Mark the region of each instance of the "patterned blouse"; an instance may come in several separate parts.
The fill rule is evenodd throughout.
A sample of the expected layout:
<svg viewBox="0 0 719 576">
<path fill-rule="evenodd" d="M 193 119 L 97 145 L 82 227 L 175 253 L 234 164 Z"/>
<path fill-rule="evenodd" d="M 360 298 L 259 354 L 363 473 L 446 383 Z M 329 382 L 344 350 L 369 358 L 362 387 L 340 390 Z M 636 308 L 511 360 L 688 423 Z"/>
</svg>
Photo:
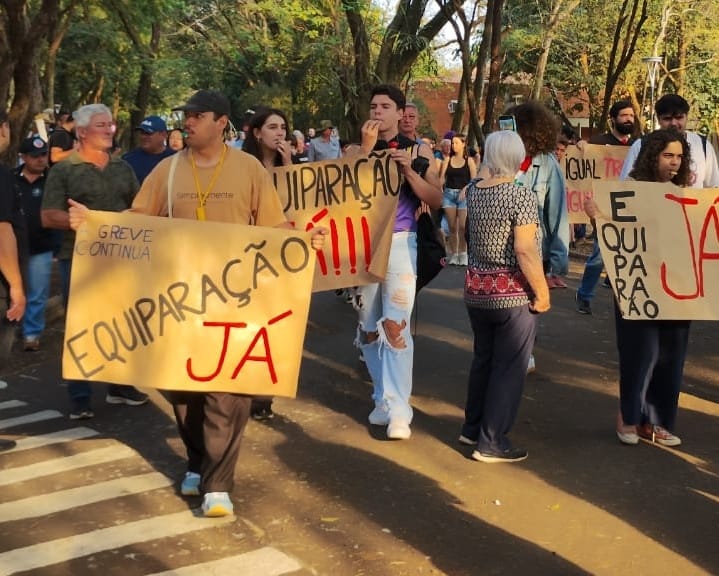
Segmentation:
<svg viewBox="0 0 719 576">
<path fill-rule="evenodd" d="M 541 253 L 541 241 L 536 197 L 530 189 L 511 183 L 503 183 L 485 188 L 477 187 L 478 179 L 469 184 L 467 192 L 467 206 L 468 266 L 465 280 L 464 299 L 467 306 L 486 309 L 503 309 L 527 305 L 533 294 L 528 282 L 520 270 L 514 248 L 514 227 L 533 224 L 538 226 L 536 238 L 538 253 Z"/>
</svg>

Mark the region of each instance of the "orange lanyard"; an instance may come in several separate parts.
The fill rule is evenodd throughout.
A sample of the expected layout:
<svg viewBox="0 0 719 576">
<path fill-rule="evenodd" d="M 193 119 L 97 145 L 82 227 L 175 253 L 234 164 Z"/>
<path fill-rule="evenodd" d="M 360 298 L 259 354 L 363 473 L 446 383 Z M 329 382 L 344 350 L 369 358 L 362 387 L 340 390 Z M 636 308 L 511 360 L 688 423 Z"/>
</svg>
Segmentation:
<svg viewBox="0 0 719 576">
<path fill-rule="evenodd" d="M 189 151 L 195 186 L 198 198 L 198 205 L 196 209 L 197 220 L 206 221 L 205 205 L 208 197 L 215 185 L 223 166 L 228 146 L 224 145 L 222 155 L 212 174 L 209 184 L 206 190 L 202 191 L 192 149 Z"/>
</svg>

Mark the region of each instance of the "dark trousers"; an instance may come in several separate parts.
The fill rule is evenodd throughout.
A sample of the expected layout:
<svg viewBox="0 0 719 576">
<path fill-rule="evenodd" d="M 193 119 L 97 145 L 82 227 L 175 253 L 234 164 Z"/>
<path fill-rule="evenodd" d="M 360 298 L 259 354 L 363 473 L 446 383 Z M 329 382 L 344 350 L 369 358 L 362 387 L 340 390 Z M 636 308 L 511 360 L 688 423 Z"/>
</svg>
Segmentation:
<svg viewBox="0 0 719 576">
<path fill-rule="evenodd" d="M 186 448 L 188 460 L 188 471 L 202 475 L 202 492 L 231 492 L 233 487 L 234 471 L 238 459 L 242 435 L 250 413 L 251 397 L 228 393 L 210 393 L 174 391 L 164 393 L 165 397 L 172 403 L 179 433 Z"/>
<path fill-rule="evenodd" d="M 462 428 L 462 434 L 469 438 L 478 440 L 478 450 L 483 451 L 501 451 L 512 447 L 507 436 L 515 420 L 526 376 L 527 367 L 536 334 L 536 321 L 526 305 L 509 309 L 489 310 L 467 307 L 474 336 L 474 355 L 469 374 L 467 398 L 465 410 L 465 422 Z"/>
<path fill-rule="evenodd" d="M 630 425 L 649 423 L 662 426 L 671 432 L 674 428 L 679 395 L 687 349 L 690 321 L 670 320 L 626 320 L 622 318 L 615 301 L 615 327 L 619 359 L 620 381 L 620 407 L 624 423 Z"/>
</svg>

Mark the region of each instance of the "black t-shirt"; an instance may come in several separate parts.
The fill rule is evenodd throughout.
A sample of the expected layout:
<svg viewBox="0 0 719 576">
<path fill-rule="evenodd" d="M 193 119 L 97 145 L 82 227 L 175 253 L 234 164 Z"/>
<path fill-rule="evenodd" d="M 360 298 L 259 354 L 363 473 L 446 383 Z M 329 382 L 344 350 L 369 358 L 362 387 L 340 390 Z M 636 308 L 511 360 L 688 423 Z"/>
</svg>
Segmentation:
<svg viewBox="0 0 719 576">
<path fill-rule="evenodd" d="M 0 165 L 0 222 L 9 222 L 11 225 L 16 238 L 21 271 L 24 271 L 28 255 L 28 250 L 27 229 L 24 216 L 22 209 L 19 191 L 14 185 L 14 174 L 7 168 Z M 3 287 L 0 292 L 7 291 L 7 284 L 4 277 L 0 273 L 0 280 L 2 281 Z"/>
<path fill-rule="evenodd" d="M 31 183 L 22 175 L 23 167 L 19 166 L 15 171 L 15 180 L 14 184 L 18 192 L 21 207 L 27 227 L 29 255 L 33 255 L 51 251 L 58 252 L 62 237 L 62 231 L 42 227 L 41 218 L 41 208 L 46 174 Z"/>
<path fill-rule="evenodd" d="M 623 145 L 630 146 L 634 142 L 635 138 L 629 136 L 626 142 L 623 142 L 615 137 L 613 133 L 607 131 L 607 133 L 596 135 L 591 137 L 589 141 L 590 144 L 605 145 Z"/>
<path fill-rule="evenodd" d="M 49 151 L 51 152 L 53 148 L 60 148 L 64 151 L 70 150 L 73 148 L 74 140 L 74 135 L 63 128 L 58 127 L 50 134 L 48 144 Z"/>
</svg>

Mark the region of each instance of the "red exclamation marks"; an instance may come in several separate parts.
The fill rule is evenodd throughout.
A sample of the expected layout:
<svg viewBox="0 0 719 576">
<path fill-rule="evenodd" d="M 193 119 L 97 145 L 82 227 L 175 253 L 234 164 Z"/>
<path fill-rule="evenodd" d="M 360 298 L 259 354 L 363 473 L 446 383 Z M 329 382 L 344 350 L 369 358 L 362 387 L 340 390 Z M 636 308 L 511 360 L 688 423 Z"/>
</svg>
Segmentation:
<svg viewBox="0 0 719 576">
<path fill-rule="evenodd" d="M 356 263 L 357 265 L 355 236 L 352 221 L 350 217 L 346 217 L 346 227 L 348 239 L 349 256 L 350 264 L 350 270 L 353 275 L 357 272 Z"/>
<path fill-rule="evenodd" d="M 363 216 L 361 219 L 361 224 L 363 240 L 364 247 L 365 269 L 368 272 L 371 260 L 371 243 L 369 227 L 367 219 Z"/>
<path fill-rule="evenodd" d="M 312 217 L 311 221 L 307 224 L 305 230 L 308 231 L 314 228 L 317 223 L 328 214 L 328 209 L 325 208 Z M 324 254 L 322 250 L 318 250 L 316 253 L 322 275 L 326 276 L 328 271 L 327 266 L 326 260 Z"/>
<path fill-rule="evenodd" d="M 340 263 L 339 240 L 337 225 L 335 219 L 330 219 L 330 231 L 332 246 L 332 257 L 333 263 L 335 270 L 335 274 L 339 276 L 341 274 Z"/>
</svg>

